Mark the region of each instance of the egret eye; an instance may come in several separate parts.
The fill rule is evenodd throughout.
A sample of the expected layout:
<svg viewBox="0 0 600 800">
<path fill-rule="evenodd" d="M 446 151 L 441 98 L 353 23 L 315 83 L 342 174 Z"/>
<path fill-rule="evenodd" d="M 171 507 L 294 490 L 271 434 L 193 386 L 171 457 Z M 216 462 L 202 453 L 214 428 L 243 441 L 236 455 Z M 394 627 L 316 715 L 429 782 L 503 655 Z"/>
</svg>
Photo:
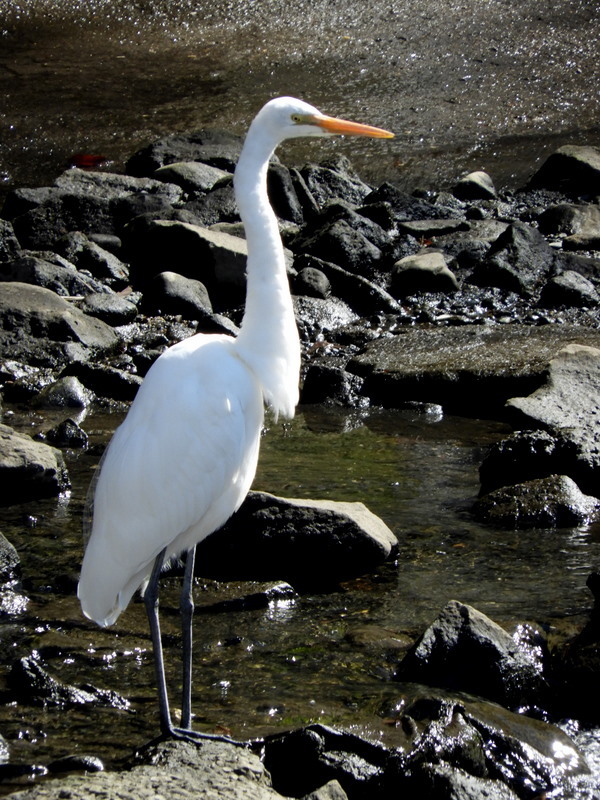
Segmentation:
<svg viewBox="0 0 600 800">
<path fill-rule="evenodd" d="M 291 119 L 294 124 L 301 124 L 303 121 L 302 115 L 296 113 L 291 115 Z"/>
</svg>

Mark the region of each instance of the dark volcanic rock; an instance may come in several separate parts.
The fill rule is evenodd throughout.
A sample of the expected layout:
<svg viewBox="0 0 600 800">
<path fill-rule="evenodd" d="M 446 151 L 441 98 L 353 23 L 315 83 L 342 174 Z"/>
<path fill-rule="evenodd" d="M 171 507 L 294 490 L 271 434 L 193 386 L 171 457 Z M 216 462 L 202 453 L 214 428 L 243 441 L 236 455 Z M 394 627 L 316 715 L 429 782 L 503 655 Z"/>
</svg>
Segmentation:
<svg viewBox="0 0 600 800">
<path fill-rule="evenodd" d="M 46 433 L 46 440 L 55 447 L 76 448 L 85 448 L 88 444 L 88 437 L 84 430 L 71 419 L 66 419 Z"/>
<path fill-rule="evenodd" d="M 396 680 L 417 682 L 480 696 L 510 707 L 539 702 L 547 690 L 542 674 L 542 665 L 533 652 L 522 647 L 501 627 L 473 607 L 451 600 L 436 619 L 399 664 L 395 674 Z"/>
<path fill-rule="evenodd" d="M 293 584 L 334 582 L 343 577 L 363 574 L 387 559 L 397 544 L 396 538 L 385 524 L 362 504 L 312 500 L 290 500 L 259 492 L 250 492 L 242 506 L 218 533 L 202 541 L 197 547 L 198 563 L 203 575 L 220 578 L 261 580 L 284 579 Z"/>
<path fill-rule="evenodd" d="M 530 295 L 542 286 L 551 274 L 555 261 L 555 252 L 546 242 L 542 235 L 535 229 L 524 223 L 515 222 L 495 241 L 484 259 L 472 274 L 471 281 L 477 285 L 496 287 L 526 296 Z"/>
<path fill-rule="evenodd" d="M 384 709 L 382 714 L 389 720 L 395 720 L 396 736 L 402 743 L 397 749 L 389 750 L 377 742 L 369 741 L 352 732 L 317 724 L 267 738 L 263 744 L 264 764 L 271 775 L 274 787 L 282 794 L 296 796 L 308 792 L 327 781 L 336 780 L 353 800 L 381 800 L 392 797 L 474 800 L 506 800 L 532 797 L 554 789 L 569 796 L 592 799 L 588 767 L 570 739 L 558 728 L 506 710 L 497 705 L 464 697 L 458 700 L 445 693 L 407 684 L 398 691 L 399 697 L 392 710 Z M 436 794 L 428 793 L 434 785 Z"/>
</svg>

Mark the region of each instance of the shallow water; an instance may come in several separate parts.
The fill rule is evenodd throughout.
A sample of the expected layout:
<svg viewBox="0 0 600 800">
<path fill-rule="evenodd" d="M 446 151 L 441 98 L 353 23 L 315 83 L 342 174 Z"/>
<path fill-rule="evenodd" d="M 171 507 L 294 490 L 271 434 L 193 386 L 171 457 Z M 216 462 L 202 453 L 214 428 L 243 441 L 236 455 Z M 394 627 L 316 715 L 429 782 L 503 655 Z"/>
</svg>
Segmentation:
<svg viewBox="0 0 600 800">
<path fill-rule="evenodd" d="M 229 731 L 238 738 L 251 737 L 315 721 L 352 726 L 393 746 L 395 733 L 381 717 L 382 705 L 396 694 L 390 674 L 406 647 L 451 598 L 472 604 L 511 630 L 520 622 L 530 622 L 554 639 L 570 635 L 585 622 L 592 603 L 584 582 L 600 557 L 600 526 L 572 530 L 500 531 L 483 527 L 470 518 L 469 508 L 478 491 L 478 465 L 486 446 L 506 434 L 507 428 L 498 422 L 375 411 L 361 417 L 305 407 L 292 424 L 271 424 L 265 434 L 255 487 L 290 497 L 320 497 L 361 501 L 385 520 L 399 539 L 399 558 L 371 574 L 346 582 L 334 591 L 304 592 L 295 599 L 247 611 L 210 610 L 215 603 L 254 592 L 257 585 L 196 580 L 194 708 L 197 728 Z M 1 731 L 8 740 L 13 761 L 43 763 L 72 752 L 97 754 L 113 765 L 156 732 L 157 722 L 151 654 L 143 605 L 135 601 L 112 629 L 102 630 L 82 619 L 75 595 L 75 580 L 81 556 L 81 520 L 87 484 L 101 448 L 119 416 L 90 416 L 82 423 L 92 439 L 89 453 L 67 454 L 74 486 L 70 498 L 11 507 L 0 513 L 0 528 L 20 551 L 30 607 L 15 623 L 1 627 L 2 649 L 20 657 L 37 648 L 52 673 L 64 681 L 114 689 L 131 701 L 130 711 L 34 709 L 16 704 L 7 708 Z M 178 578 L 164 579 L 161 597 L 170 687 L 179 685 Z M 47 418 L 28 415 L 11 423 L 31 431 L 48 428 Z M 597 736 L 586 732 L 583 741 L 588 752 L 599 749 Z"/>
<path fill-rule="evenodd" d="M 560 0 L 541 9 L 538 0 L 527 0 L 516 5 L 492 0 L 391 0 L 383 4 L 369 0 L 274 0 L 268 3 L 231 0 L 225 3 L 112 0 L 69 2 L 65 0 L 0 0 L 0 174 L 6 186 L 50 182 L 75 152 L 104 153 L 118 168 L 132 152 L 160 135 L 206 127 L 228 127 L 241 134 L 264 100 L 279 94 L 298 95 L 332 113 L 389 128 L 398 134 L 393 142 L 360 141 L 289 145 L 282 153 L 290 161 L 319 160 L 334 153 L 346 153 L 366 179 L 376 183 L 386 179 L 408 187 L 435 187 L 455 180 L 464 170 L 486 168 L 499 186 L 520 186 L 546 155 L 562 143 L 599 144 L 600 68 L 597 54 L 600 26 L 597 0 Z"/>
</svg>

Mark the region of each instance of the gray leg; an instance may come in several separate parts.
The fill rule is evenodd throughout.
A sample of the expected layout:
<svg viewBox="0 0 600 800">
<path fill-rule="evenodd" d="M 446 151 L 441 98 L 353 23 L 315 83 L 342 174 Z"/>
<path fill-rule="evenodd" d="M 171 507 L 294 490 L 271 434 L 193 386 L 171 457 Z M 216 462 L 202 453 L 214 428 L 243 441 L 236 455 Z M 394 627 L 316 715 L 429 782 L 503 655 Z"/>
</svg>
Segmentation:
<svg viewBox="0 0 600 800">
<path fill-rule="evenodd" d="M 192 675 L 192 643 L 193 637 L 192 624 L 194 611 L 193 588 L 193 579 L 196 547 L 195 546 L 187 552 L 183 586 L 181 596 L 180 608 L 182 620 L 182 643 L 183 673 L 182 696 L 181 728 L 185 730 L 191 730 L 191 697 Z"/>
<path fill-rule="evenodd" d="M 195 548 L 189 551 L 187 555 L 184 583 L 182 592 L 181 607 L 183 630 L 183 684 L 182 727 L 174 727 L 171 720 L 165 674 L 159 619 L 158 585 L 166 554 L 166 547 L 156 558 L 152 573 L 144 595 L 144 601 L 149 622 L 154 655 L 160 717 L 160 725 L 162 736 L 193 741 L 209 740 L 226 742 L 239 746 L 248 747 L 249 743 L 236 741 L 226 736 L 199 732 L 191 730 L 191 671 L 192 639 L 191 626 L 194 607 L 192 594 Z"/>
<path fill-rule="evenodd" d="M 159 703 L 160 726 L 162 734 L 171 734 L 173 730 L 170 713 L 166 683 L 159 617 L 158 585 L 160 576 L 164 563 L 166 552 L 165 547 L 156 558 L 150 579 L 144 595 L 144 602 L 149 623 L 154 655 L 155 671 Z"/>
</svg>

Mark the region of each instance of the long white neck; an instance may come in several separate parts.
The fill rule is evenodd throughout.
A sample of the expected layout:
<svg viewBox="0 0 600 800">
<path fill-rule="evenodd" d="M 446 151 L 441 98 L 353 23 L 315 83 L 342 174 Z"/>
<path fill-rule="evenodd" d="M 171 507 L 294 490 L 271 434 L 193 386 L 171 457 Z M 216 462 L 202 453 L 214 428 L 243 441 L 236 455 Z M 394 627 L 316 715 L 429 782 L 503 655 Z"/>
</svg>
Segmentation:
<svg viewBox="0 0 600 800">
<path fill-rule="evenodd" d="M 276 414 L 292 417 L 298 401 L 298 389 L 300 362 L 300 346 L 286 271 L 283 248 L 276 219 L 269 202 L 267 192 L 267 165 L 277 143 L 271 140 L 264 129 L 251 125 L 235 173 L 234 182 L 237 203 L 245 229 L 248 250 L 246 303 L 244 316 L 236 342 L 236 348 L 240 356 L 254 372 L 260 382 L 265 400 Z"/>
</svg>

